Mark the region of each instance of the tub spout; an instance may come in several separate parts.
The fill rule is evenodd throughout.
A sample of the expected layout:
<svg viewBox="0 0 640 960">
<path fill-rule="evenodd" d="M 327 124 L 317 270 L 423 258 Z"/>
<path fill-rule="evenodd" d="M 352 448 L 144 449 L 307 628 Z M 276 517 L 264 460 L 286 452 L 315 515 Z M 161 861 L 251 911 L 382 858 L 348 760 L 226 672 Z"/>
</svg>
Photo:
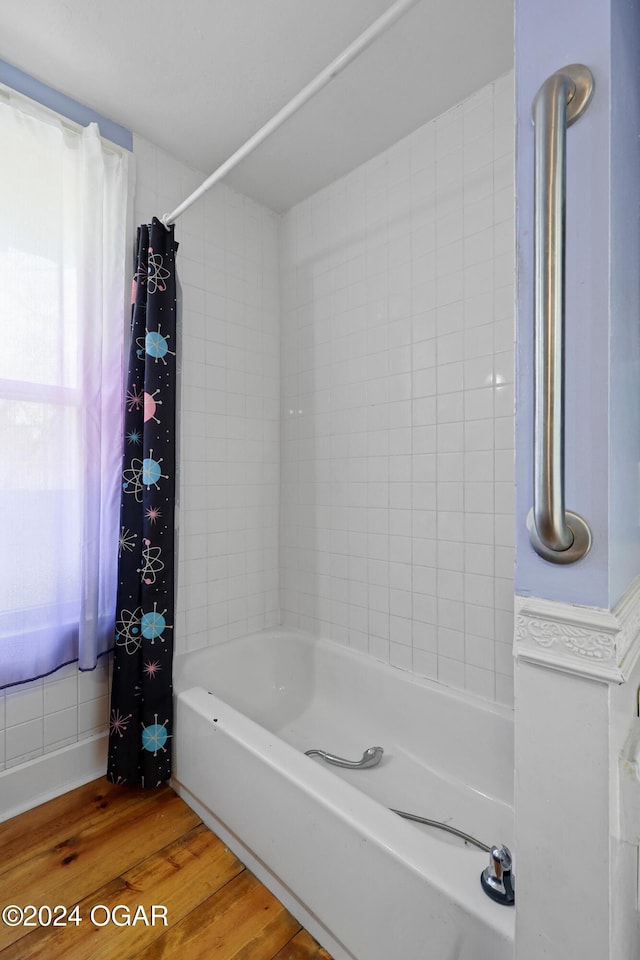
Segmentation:
<svg viewBox="0 0 640 960">
<path fill-rule="evenodd" d="M 319 756 L 327 762 L 334 765 L 351 769 L 363 769 L 375 766 L 379 763 L 384 751 L 382 747 L 378 746 L 374 746 L 366 749 L 363 754 L 361 759 L 357 761 L 348 760 L 319 749 L 312 749 L 305 752 L 306 756 Z"/>
</svg>

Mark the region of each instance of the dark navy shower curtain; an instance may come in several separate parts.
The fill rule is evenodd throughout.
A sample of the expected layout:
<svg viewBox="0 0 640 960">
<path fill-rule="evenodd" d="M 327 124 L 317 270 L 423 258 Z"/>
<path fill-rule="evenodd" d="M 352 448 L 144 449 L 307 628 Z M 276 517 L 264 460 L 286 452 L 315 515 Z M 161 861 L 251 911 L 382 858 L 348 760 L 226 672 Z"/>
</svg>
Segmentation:
<svg viewBox="0 0 640 960">
<path fill-rule="evenodd" d="M 114 782 L 152 787 L 168 779 L 171 773 L 173 624 L 174 620 L 174 539 L 176 363 L 176 295 L 174 230 L 154 218 L 152 224 L 138 227 L 132 298 L 131 336 L 126 391 L 119 550 L 118 584 L 107 777 Z"/>
</svg>

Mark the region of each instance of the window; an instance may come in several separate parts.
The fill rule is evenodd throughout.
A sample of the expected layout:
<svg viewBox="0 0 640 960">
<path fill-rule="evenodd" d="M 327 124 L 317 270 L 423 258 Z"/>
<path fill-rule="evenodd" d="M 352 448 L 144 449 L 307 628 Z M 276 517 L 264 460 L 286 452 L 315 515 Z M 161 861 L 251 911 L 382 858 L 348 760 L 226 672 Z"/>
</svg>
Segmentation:
<svg viewBox="0 0 640 960">
<path fill-rule="evenodd" d="M 2 144 L 2 176 L 0 180 L 0 641 L 0 687 L 48 674 L 64 663 L 78 660 L 81 668 L 90 669 L 113 642 L 120 464 L 128 162 L 126 152 L 102 144 L 96 124 L 76 129 L 46 109 L 7 91 L 0 91 L 0 137 Z"/>
</svg>

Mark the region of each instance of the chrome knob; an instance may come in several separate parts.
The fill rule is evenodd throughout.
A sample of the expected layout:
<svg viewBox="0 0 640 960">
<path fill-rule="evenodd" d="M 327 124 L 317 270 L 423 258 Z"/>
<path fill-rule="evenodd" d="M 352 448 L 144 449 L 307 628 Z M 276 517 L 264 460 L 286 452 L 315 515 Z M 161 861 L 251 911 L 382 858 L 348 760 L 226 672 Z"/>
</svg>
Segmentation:
<svg viewBox="0 0 640 960">
<path fill-rule="evenodd" d="M 509 848 L 504 845 L 500 847 L 494 846 L 490 848 L 490 865 L 482 871 L 480 879 L 483 890 L 492 900 L 505 905 L 513 905 L 515 901 L 514 883 L 515 879 L 512 874 L 512 856 Z"/>
</svg>

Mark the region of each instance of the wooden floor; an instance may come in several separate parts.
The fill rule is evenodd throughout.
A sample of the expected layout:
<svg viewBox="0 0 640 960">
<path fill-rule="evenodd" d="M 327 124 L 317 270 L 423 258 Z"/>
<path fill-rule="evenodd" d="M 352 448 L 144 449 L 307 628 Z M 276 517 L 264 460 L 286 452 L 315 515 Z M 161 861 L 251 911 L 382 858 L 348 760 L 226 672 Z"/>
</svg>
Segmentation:
<svg viewBox="0 0 640 960">
<path fill-rule="evenodd" d="M 0 960 L 64 960 L 175 960 L 332 960 L 329 956 L 168 786 L 151 791 L 114 786 L 103 779 L 79 788 L 0 825 L 0 912 L 7 907 L 58 907 L 51 918 L 64 926 L 40 925 L 33 910 L 26 910 L 22 918 L 36 925 L 10 927 L 11 913 L 0 922 Z M 40 913 L 40 921 L 49 924 L 49 914 L 46 909 Z M 162 907 L 166 908 L 167 926 L 163 921 Z M 151 925 L 153 905 L 156 923 Z"/>
</svg>

